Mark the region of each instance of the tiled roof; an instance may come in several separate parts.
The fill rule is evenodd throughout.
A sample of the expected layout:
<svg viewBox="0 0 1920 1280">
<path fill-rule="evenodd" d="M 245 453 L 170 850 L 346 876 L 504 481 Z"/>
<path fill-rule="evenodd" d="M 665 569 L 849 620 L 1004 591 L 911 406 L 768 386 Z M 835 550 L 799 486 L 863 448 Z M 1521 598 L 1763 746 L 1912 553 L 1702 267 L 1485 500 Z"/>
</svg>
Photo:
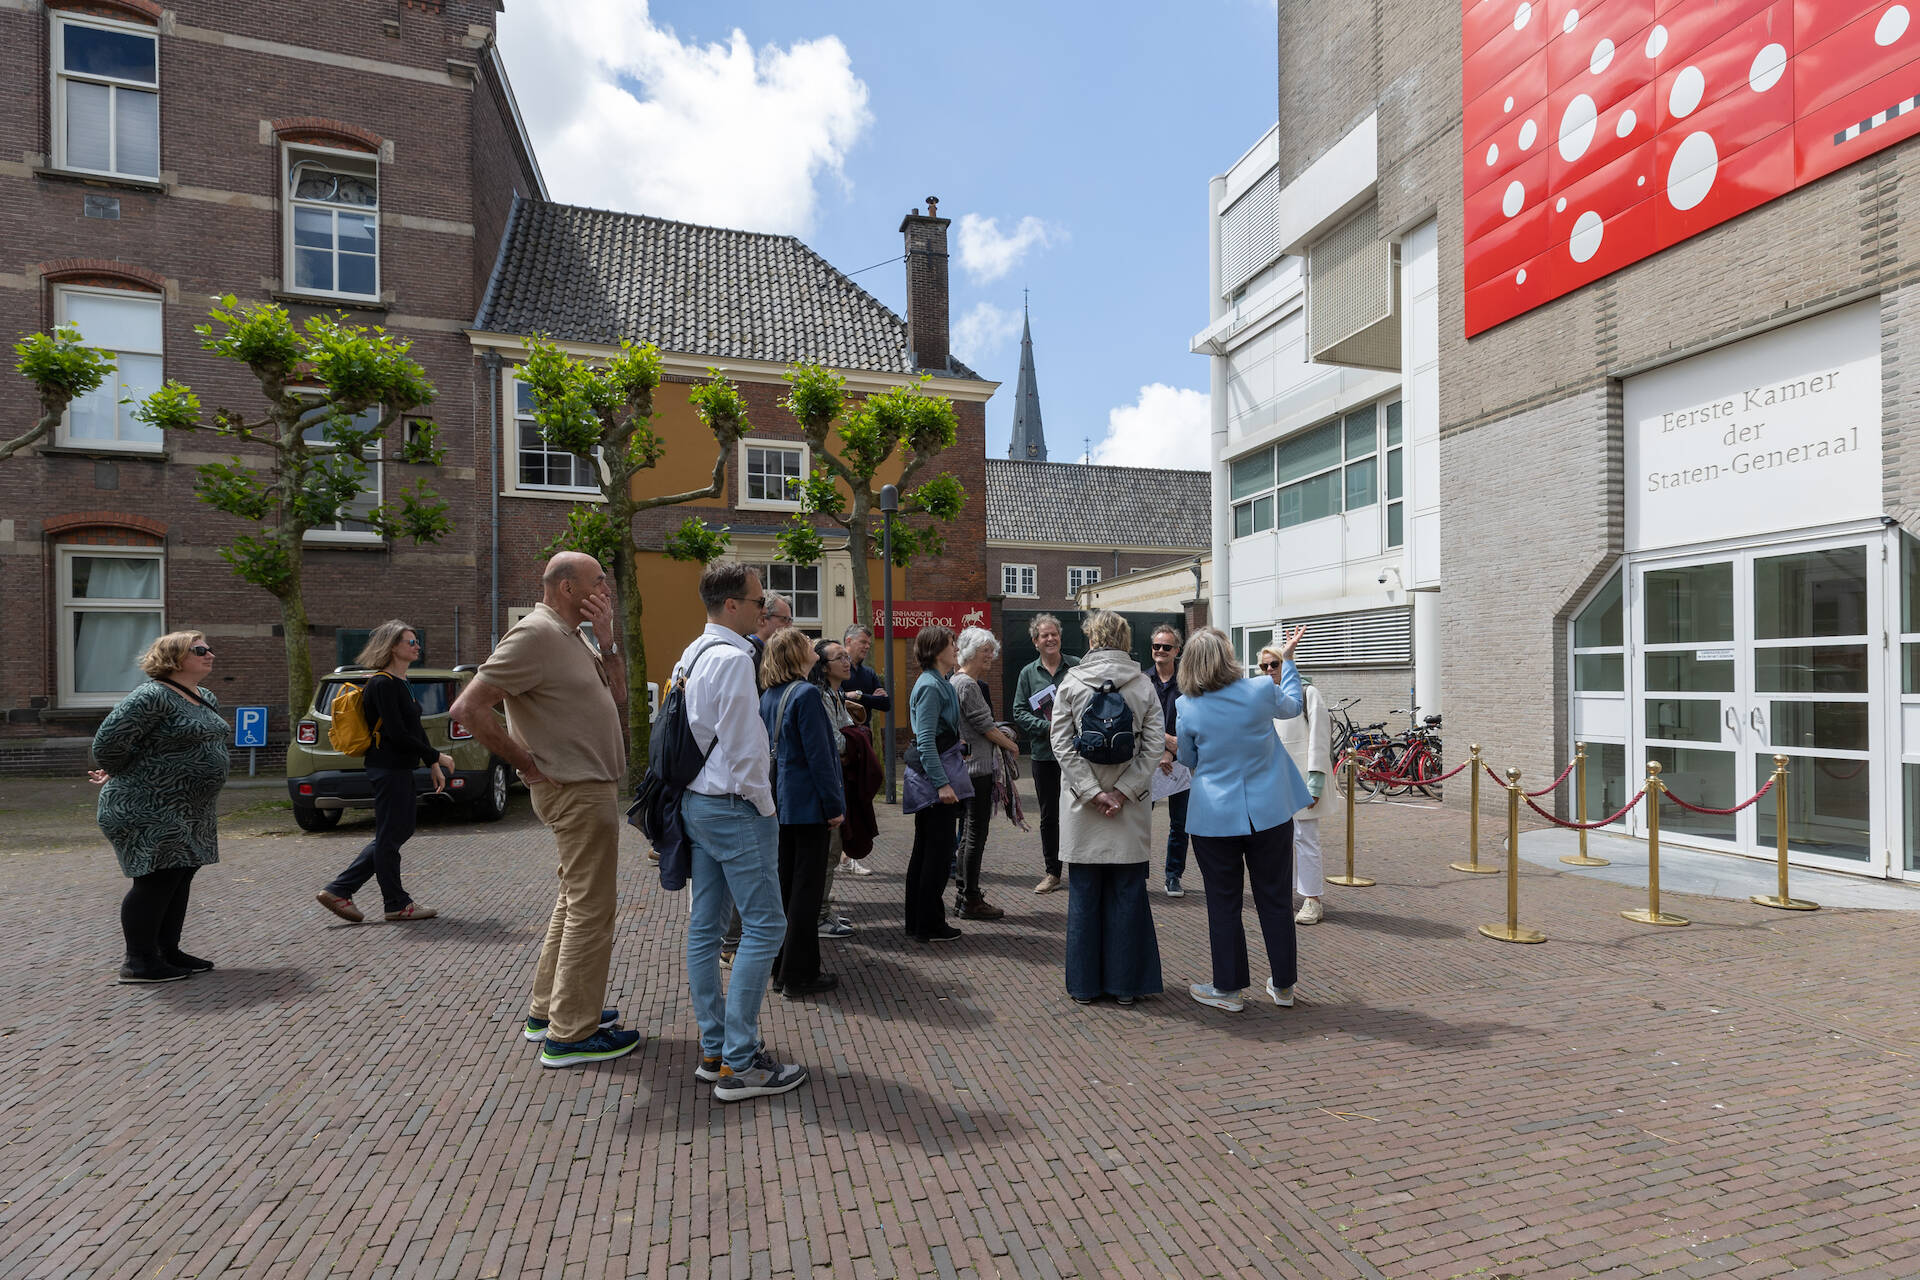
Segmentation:
<svg viewBox="0 0 1920 1280">
<path fill-rule="evenodd" d="M 724 229 L 534 200 L 517 201 L 475 327 L 486 332 L 547 335 L 555 339 L 610 344 L 626 338 L 651 342 L 665 352 L 775 362 L 810 361 L 841 368 L 909 375 L 907 323 L 794 237 Z M 956 363 L 957 376 L 978 376 Z"/>
<path fill-rule="evenodd" d="M 1211 546 L 1211 473 L 1185 470 L 985 459 L 986 503 L 986 540 L 990 543 L 1053 543 L 1094 546 L 1157 547 L 1200 551 Z"/>
</svg>

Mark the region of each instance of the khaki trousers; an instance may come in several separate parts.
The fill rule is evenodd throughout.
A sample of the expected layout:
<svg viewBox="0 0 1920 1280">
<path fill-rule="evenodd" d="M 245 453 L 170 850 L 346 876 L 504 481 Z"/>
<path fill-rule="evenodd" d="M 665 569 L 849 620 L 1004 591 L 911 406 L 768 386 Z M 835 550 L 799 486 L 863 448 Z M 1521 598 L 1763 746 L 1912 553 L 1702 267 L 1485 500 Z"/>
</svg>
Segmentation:
<svg viewBox="0 0 1920 1280">
<path fill-rule="evenodd" d="M 620 816 L 617 782 L 586 781 L 570 783 L 529 783 L 529 790 L 537 816 L 552 830 L 558 844 L 560 887 L 538 965 L 529 1013 L 533 1018 L 550 1020 L 548 1038 L 561 1043 L 586 1039 L 597 1030 L 606 994 L 616 907 L 616 879 Z"/>
</svg>

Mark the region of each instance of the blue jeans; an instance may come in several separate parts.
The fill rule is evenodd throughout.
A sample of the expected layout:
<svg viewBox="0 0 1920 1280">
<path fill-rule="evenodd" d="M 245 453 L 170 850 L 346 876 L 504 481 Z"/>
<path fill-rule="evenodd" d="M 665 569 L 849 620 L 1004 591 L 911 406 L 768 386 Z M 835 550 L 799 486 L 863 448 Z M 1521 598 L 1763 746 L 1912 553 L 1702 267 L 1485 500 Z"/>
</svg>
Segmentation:
<svg viewBox="0 0 1920 1280">
<path fill-rule="evenodd" d="M 1066 986 L 1071 997 L 1093 1000 L 1107 994 L 1128 999 L 1163 991 L 1160 956 L 1146 888 L 1148 864 L 1144 861 L 1117 865 L 1076 863 L 1069 866 L 1069 895 L 1066 930 Z"/>
<path fill-rule="evenodd" d="M 692 912 L 687 943 L 688 983 L 699 1029 L 702 1057 L 720 1056 L 736 1072 L 749 1069 L 759 1043 L 758 1020 L 772 964 L 785 939 L 786 921 L 778 873 L 778 824 L 774 817 L 760 815 L 752 803 L 739 796 L 719 797 L 687 792 L 682 799 L 682 820 L 690 847 Z M 744 927 L 726 990 L 722 992 L 718 960 L 721 937 L 736 903 Z"/>
<path fill-rule="evenodd" d="M 1189 840 L 1186 830 L 1186 823 L 1191 790 L 1176 793 L 1166 798 L 1170 821 L 1165 860 L 1165 873 L 1168 878 L 1177 878 L 1183 876 L 1186 868 Z"/>
</svg>

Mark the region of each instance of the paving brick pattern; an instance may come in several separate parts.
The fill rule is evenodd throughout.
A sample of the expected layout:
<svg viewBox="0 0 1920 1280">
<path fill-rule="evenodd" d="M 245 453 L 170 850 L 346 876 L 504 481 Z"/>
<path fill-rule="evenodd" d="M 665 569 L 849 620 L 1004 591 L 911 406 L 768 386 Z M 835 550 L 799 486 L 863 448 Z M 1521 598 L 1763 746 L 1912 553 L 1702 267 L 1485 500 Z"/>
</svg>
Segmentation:
<svg viewBox="0 0 1920 1280">
<path fill-rule="evenodd" d="M 368 835 L 364 820 L 323 836 L 228 838 L 223 862 L 201 874 L 187 941 L 222 964 L 216 973 L 158 989 L 111 986 L 120 881 L 106 852 L 11 856 L 0 867 L 0 921 L 9 977 L 0 1037 L 0 1277 L 411 1276 L 1184 1276 L 1367 1277 L 1910 1276 L 1920 1273 L 1920 1017 L 1902 979 L 1920 938 L 1916 913 L 1779 914 L 1742 904 L 1668 896 L 1692 927 L 1653 930 L 1619 920 L 1631 892 L 1525 865 L 1522 919 L 1552 936 L 1545 947 L 1504 946 L 1472 930 L 1502 913 L 1504 880 L 1447 873 L 1465 834 L 1459 813 L 1370 806 L 1361 815 L 1368 890 L 1330 888 L 1330 920 L 1302 931 L 1301 1005 L 1226 1015 L 1187 1000 L 1183 984 L 1206 976 L 1205 898 L 1153 899 L 1170 994 L 1129 1009 L 1073 1006 L 1061 988 L 1065 895 L 1031 896 L 1038 840 L 996 828 L 987 886 L 1009 915 L 942 949 L 909 944 L 897 932 L 908 827 L 888 818 L 873 877 L 839 881 L 857 937 L 823 945 L 844 986 L 807 1004 L 770 998 L 762 1027 L 778 1051 L 811 1064 L 812 1084 L 784 1098 L 725 1108 L 691 1077 L 697 1049 L 683 978 L 685 897 L 664 895 L 636 843 L 624 866 L 612 992 L 649 1044 L 619 1064 L 545 1072 L 515 1031 L 550 899 L 552 846 L 519 797 L 502 826 L 427 823 L 408 850 L 409 887 L 447 914 L 429 924 L 342 926 L 310 894 Z"/>
</svg>

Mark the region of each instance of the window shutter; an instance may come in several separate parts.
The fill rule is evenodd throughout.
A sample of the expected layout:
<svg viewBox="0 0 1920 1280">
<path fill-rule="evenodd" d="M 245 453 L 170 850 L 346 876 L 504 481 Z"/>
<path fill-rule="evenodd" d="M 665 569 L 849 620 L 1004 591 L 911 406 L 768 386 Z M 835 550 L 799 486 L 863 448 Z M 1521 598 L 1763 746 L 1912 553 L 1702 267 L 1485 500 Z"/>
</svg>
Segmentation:
<svg viewBox="0 0 1920 1280">
<path fill-rule="evenodd" d="M 1282 621 L 1280 635 L 1303 625 L 1308 629 L 1294 656 L 1302 668 L 1392 666 L 1412 663 L 1412 611 L 1407 606 L 1384 609 L 1304 617 L 1292 617 Z"/>
<path fill-rule="evenodd" d="M 1221 287 L 1223 296 L 1229 296 L 1281 256 L 1278 238 L 1278 183 L 1276 171 L 1269 171 L 1229 206 L 1221 218 Z"/>
<path fill-rule="evenodd" d="M 1368 204 L 1308 248 L 1308 348 L 1313 362 L 1398 372 L 1400 365 L 1399 285 L 1395 245 L 1378 237 L 1376 204 Z"/>
</svg>

